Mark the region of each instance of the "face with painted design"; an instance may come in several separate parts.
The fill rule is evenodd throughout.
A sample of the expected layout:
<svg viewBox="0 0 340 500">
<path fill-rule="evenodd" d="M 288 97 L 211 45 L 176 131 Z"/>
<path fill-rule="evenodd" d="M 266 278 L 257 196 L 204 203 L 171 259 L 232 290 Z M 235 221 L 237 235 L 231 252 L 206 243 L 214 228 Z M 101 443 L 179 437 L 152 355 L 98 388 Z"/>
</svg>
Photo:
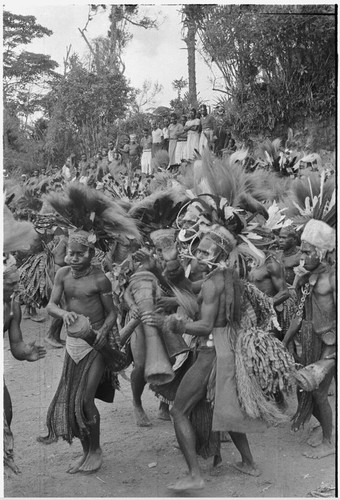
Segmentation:
<svg viewBox="0 0 340 500">
<path fill-rule="evenodd" d="M 196 252 L 196 258 L 198 262 L 198 266 L 199 270 L 203 272 L 206 271 L 209 264 L 216 261 L 221 252 L 221 250 L 217 244 L 211 239 L 207 236 L 203 237 L 198 246 Z"/>
<path fill-rule="evenodd" d="M 304 261 L 304 265 L 303 267 L 308 271 L 312 271 L 318 267 L 321 261 L 320 252 L 318 252 L 317 248 L 314 246 L 310 244 L 305 241 L 302 241 L 301 248 L 302 255 L 300 259 Z"/>
</svg>

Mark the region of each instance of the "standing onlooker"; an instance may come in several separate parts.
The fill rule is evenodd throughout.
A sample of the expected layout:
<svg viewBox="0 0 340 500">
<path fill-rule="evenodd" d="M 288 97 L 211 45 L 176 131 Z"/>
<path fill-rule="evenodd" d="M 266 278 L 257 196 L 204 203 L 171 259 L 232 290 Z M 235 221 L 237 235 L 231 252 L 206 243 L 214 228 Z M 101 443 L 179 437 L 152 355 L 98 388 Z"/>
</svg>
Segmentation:
<svg viewBox="0 0 340 500">
<path fill-rule="evenodd" d="M 166 151 L 170 150 L 169 149 L 169 128 L 170 123 L 168 118 L 164 118 L 163 123 L 163 127 L 162 131 L 163 135 L 163 149 Z"/>
<path fill-rule="evenodd" d="M 97 181 L 101 181 L 103 177 L 109 173 L 109 169 L 108 152 L 107 148 L 103 147 L 101 151 L 101 159 L 98 160 L 97 167 Z"/>
<path fill-rule="evenodd" d="M 217 106 L 217 114 L 215 118 L 214 139 L 214 151 L 217 156 L 222 157 L 223 149 L 227 149 L 229 140 L 231 138 L 231 134 L 228 130 L 228 126 L 225 115 L 225 111 L 223 106 Z"/>
<path fill-rule="evenodd" d="M 78 177 L 79 182 L 83 184 L 87 184 L 88 179 L 89 175 L 89 162 L 88 162 L 86 153 L 82 153 L 81 155 L 81 159 L 78 166 L 79 174 L 79 179 Z"/>
<path fill-rule="evenodd" d="M 195 150 L 199 151 L 199 135 L 200 119 L 196 115 L 196 109 L 192 108 L 189 114 L 189 120 L 185 123 L 185 127 L 184 127 L 188 134 L 187 137 L 187 159 L 192 160 L 195 155 Z"/>
<path fill-rule="evenodd" d="M 80 175 L 80 177 L 85 176 L 87 175 L 89 166 L 89 161 L 88 161 L 86 153 L 82 153 L 81 156 L 81 158 L 78 167 Z"/>
<path fill-rule="evenodd" d="M 184 130 L 183 125 L 177 122 L 178 118 L 176 113 L 171 113 L 170 118 L 171 122 L 168 128 L 169 132 L 169 167 L 176 165 L 176 156 L 175 158 L 176 152 L 177 138 Z"/>
<path fill-rule="evenodd" d="M 202 130 L 200 138 L 199 149 L 199 153 L 202 154 L 204 148 L 211 148 L 213 141 L 213 133 L 215 125 L 215 121 L 213 116 L 208 114 L 207 110 L 207 106 L 203 104 L 200 106 L 201 120 L 201 126 Z"/>
<path fill-rule="evenodd" d="M 149 175 L 153 174 L 152 173 L 152 167 L 151 163 L 152 157 L 152 137 L 150 133 L 148 128 L 143 129 L 143 136 L 141 140 L 140 145 L 142 147 L 143 153 L 142 151 L 141 164 L 141 169 L 142 173 Z"/>
<path fill-rule="evenodd" d="M 177 140 L 175 156 L 175 162 L 176 164 L 180 164 L 183 160 L 187 160 L 187 132 L 185 129 L 185 125 L 187 121 L 187 117 L 186 115 L 182 115 L 180 121 L 183 127 L 183 131 L 177 135 Z"/>
<path fill-rule="evenodd" d="M 140 147 L 136 140 L 136 135 L 131 133 L 130 138 L 130 145 L 129 156 L 131 165 L 131 169 L 134 171 L 138 169 L 140 164 L 139 162 L 140 158 Z"/>
<path fill-rule="evenodd" d="M 122 162 L 124 163 L 127 168 L 129 162 L 130 146 L 130 138 L 127 136 L 126 135 L 123 139 L 123 145 L 122 147 L 118 149 L 118 151 L 121 155 Z"/>
<path fill-rule="evenodd" d="M 156 152 L 162 149 L 163 139 L 163 132 L 162 130 L 159 126 L 158 122 L 154 121 L 153 120 L 151 125 L 152 127 L 152 157 L 154 157 Z"/>
<path fill-rule="evenodd" d="M 115 153 L 114 149 L 114 144 L 112 140 L 111 139 L 108 143 L 108 162 L 111 163 L 113 161 Z"/>
</svg>

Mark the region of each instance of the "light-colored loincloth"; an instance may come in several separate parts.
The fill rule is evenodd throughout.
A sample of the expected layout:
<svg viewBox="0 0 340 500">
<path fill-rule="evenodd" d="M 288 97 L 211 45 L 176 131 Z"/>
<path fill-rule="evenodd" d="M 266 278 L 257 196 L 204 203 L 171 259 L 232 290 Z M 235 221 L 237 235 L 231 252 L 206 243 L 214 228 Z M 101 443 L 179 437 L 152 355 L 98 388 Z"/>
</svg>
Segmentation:
<svg viewBox="0 0 340 500">
<path fill-rule="evenodd" d="M 73 361 L 77 364 L 86 356 L 93 350 L 93 347 L 88 344 L 84 339 L 79 338 L 71 337 L 67 334 L 66 343 L 66 350 Z M 91 327 L 96 330 L 100 328 L 104 324 L 104 320 L 94 323 Z"/>
</svg>

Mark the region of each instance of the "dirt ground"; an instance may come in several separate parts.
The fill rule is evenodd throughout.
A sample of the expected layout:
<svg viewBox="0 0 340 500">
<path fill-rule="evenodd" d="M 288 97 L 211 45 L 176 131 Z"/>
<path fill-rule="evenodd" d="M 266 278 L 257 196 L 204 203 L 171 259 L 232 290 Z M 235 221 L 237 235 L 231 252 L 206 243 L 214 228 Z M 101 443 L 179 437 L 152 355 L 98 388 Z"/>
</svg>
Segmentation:
<svg viewBox="0 0 340 500">
<path fill-rule="evenodd" d="M 176 440 L 172 423 L 157 419 L 158 401 L 150 390 L 146 388 L 143 400 L 145 408 L 153 424 L 151 428 L 138 428 L 134 422 L 129 382 L 120 377 L 121 390 L 117 393 L 113 404 L 98 402 L 101 419 L 101 443 L 104 455 L 104 464 L 99 471 L 91 475 L 70 475 L 65 472 L 69 463 L 81 455 L 81 445 L 77 439 L 71 447 L 63 441 L 46 446 L 35 441 L 37 436 L 46 434 L 45 420 L 48 407 L 59 381 L 65 350 L 48 348 L 46 358 L 36 363 L 19 362 L 13 358 L 8 348 L 8 338 L 4 339 L 4 364 L 5 380 L 12 398 L 14 416 L 12 426 L 15 443 L 15 459 L 22 472 L 4 479 L 4 497 L 181 497 L 304 497 L 324 484 L 335 487 L 335 456 L 330 456 L 316 461 L 304 457 L 300 452 L 308 447 L 305 442 L 309 428 L 295 433 L 291 433 L 289 423 L 268 429 L 264 434 L 248 435 L 251 448 L 262 473 L 258 478 L 246 476 L 232 468 L 231 464 L 240 458 L 231 442 L 222 444 L 223 466 L 213 470 L 211 460 L 201 462 L 206 482 L 206 489 L 192 493 L 172 494 L 165 486 L 185 474 L 186 469 L 184 460 L 176 445 Z M 45 332 L 50 320 L 44 311 L 45 323 L 36 323 L 30 320 L 23 320 L 22 327 L 26 340 L 42 344 Z M 291 397 L 287 412 L 291 416 L 295 409 L 295 398 Z M 335 397 L 330 397 L 333 410 L 335 406 Z"/>
</svg>

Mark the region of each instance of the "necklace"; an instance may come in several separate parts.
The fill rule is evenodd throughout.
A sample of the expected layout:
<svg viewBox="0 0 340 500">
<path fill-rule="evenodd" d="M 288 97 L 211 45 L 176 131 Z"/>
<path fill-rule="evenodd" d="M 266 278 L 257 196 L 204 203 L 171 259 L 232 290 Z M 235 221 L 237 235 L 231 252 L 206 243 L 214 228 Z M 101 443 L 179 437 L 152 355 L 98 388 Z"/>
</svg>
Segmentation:
<svg viewBox="0 0 340 500">
<path fill-rule="evenodd" d="M 299 250 L 295 247 L 294 247 L 290 249 L 289 248 L 286 252 L 284 251 L 283 250 L 283 255 L 284 257 L 288 257 L 298 253 Z"/>
<path fill-rule="evenodd" d="M 93 267 L 91 264 L 88 268 L 83 271 L 77 271 L 71 268 L 71 273 L 74 279 L 78 279 L 86 276 L 90 274 L 93 269 Z"/>
</svg>

